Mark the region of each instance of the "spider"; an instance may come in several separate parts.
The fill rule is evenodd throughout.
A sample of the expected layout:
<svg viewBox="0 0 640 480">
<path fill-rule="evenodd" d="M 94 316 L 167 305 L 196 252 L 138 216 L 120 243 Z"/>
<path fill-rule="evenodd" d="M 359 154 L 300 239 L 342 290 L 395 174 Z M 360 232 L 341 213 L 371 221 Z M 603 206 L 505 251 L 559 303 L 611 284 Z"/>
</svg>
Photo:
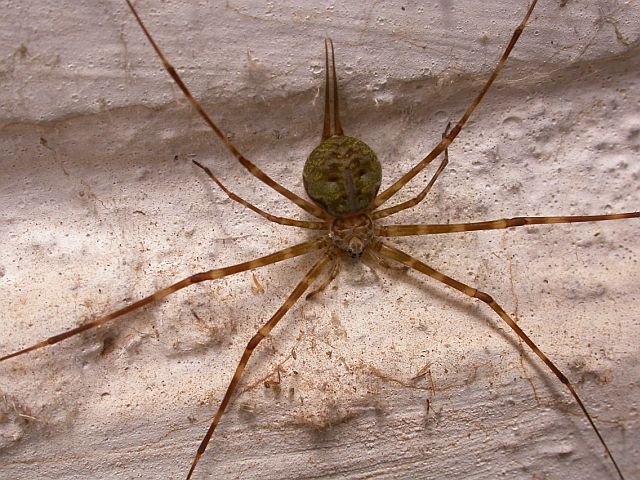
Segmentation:
<svg viewBox="0 0 640 480">
<path fill-rule="evenodd" d="M 393 250 L 388 247 L 383 247 L 382 244 L 377 244 L 374 239 L 371 239 L 371 243 L 367 244 L 367 248 L 365 251 L 374 256 L 373 261 L 377 261 L 381 259 L 380 257 L 387 257 L 387 261 L 396 260 L 404 261 L 405 264 L 409 263 L 408 257 L 398 256 L 399 254 Z M 325 115 L 325 132 L 323 133 L 323 137 L 328 136 L 332 133 L 338 133 L 341 131 L 341 127 L 339 127 L 339 117 L 337 113 L 337 108 L 333 108 L 332 115 Z M 347 242 L 344 246 L 349 252 L 350 255 L 358 257 L 362 253 L 361 246 L 357 245 L 357 239 L 355 239 L 355 244 L 352 242 Z M 454 124 L 453 130 L 448 133 L 447 141 L 452 139 L 455 135 L 460 129 Z M 333 118 L 333 122 L 329 122 L 329 134 L 327 134 L 327 124 L 326 119 Z M 313 277 L 315 270 L 310 270 L 310 272 L 306 278 L 308 279 L 310 284 L 310 277 Z M 334 99 L 337 107 L 337 86 L 333 86 L 335 92 Z M 214 175 L 211 171 L 206 171 L 214 181 L 217 180 Z M 637 212 L 631 213 L 633 214 L 628 214 L 627 217 L 637 216 Z M 441 144 L 439 153 L 444 153 L 443 145 Z M 388 232 L 378 232 L 377 236 L 381 236 L 385 233 L 390 233 Z M 198 164 L 201 168 L 206 169 L 202 164 Z M 327 106 L 331 107 L 331 102 L 327 102 Z M 332 270 L 327 264 L 326 270 Z M 81 329 L 88 328 L 86 324 L 85 326 L 79 328 Z M 331 55 L 331 63 L 333 63 L 333 55 Z M 444 162 L 439 164 L 444 168 Z M 330 279 L 333 276 L 329 275 L 326 278 Z M 336 77 L 334 72 L 333 77 L 334 81 Z M 317 280 L 321 282 L 322 276 Z M 331 263 L 332 259 L 326 260 Z M 334 231 L 334 236 L 338 234 Z M 322 284 L 326 287 L 326 282 Z M 313 183 L 311 180 L 307 183 Z M 448 226 L 445 228 L 453 228 Z M 317 201 L 322 202 L 322 199 Z M 78 329 L 70 331 L 73 332 Z M 417 266 L 414 263 L 413 266 Z M 533 8 L 533 5 L 530 7 Z M 329 110 L 332 110 L 330 107 Z M 327 85 L 331 85 L 330 83 Z M 440 172 L 443 170 L 439 170 Z M 333 126 L 332 128 L 331 123 Z M 3 358 L 6 359 L 7 357 Z M 195 467 L 195 460 L 194 465 Z"/>
</svg>

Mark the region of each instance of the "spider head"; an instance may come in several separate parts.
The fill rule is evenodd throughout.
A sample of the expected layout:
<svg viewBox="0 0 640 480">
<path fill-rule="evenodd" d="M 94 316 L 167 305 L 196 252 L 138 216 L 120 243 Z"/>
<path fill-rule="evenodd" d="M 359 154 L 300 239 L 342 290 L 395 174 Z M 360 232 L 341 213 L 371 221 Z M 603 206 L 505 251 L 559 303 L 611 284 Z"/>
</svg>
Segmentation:
<svg viewBox="0 0 640 480">
<path fill-rule="evenodd" d="M 358 214 L 352 216 L 341 218 L 337 218 L 332 222 L 330 232 L 331 238 L 335 246 L 346 253 L 353 258 L 357 258 L 361 256 L 373 238 L 374 229 L 372 219 L 366 214 Z"/>
</svg>

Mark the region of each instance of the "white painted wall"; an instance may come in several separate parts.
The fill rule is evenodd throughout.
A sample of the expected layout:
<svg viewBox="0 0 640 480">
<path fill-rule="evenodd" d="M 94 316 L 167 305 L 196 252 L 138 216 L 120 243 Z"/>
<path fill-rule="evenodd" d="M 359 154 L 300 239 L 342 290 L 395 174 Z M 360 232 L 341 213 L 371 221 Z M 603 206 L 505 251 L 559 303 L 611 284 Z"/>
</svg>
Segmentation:
<svg viewBox="0 0 640 480">
<path fill-rule="evenodd" d="M 94 2 L 1 2 L 0 55 L 0 355 L 70 328 L 197 271 L 240 262 L 306 239 L 306 233 L 270 224 L 230 201 L 190 162 L 193 158 L 212 167 L 231 188 L 272 213 L 305 218 L 297 209 L 247 175 L 217 143 L 168 78 L 121 0 Z M 243 385 L 196 472 L 195 478 L 247 478 L 616 479 L 597 439 L 562 386 L 519 343 L 487 308 L 420 276 L 346 264 L 332 287 L 316 301 L 295 306 L 251 360 Z M 527 6 L 525 1 L 363 2 L 347 6 L 332 2 L 138 2 L 140 13 L 196 95 L 245 154 L 276 179 L 302 195 L 301 168 L 320 135 L 324 36 L 335 40 L 346 129 L 379 152 L 387 185 L 432 149 L 447 121 L 456 120 L 485 79 Z M 14 479 L 183 478 L 248 339 L 280 304 L 309 265 L 311 257 L 254 272 L 265 293 L 256 291 L 251 273 L 189 289 L 103 330 L 0 365 L 0 477 Z M 542 0 L 503 75 L 451 149 L 451 165 L 423 205 L 397 217 L 400 223 L 473 221 L 519 215 L 590 214 L 639 210 L 640 106 L 638 102 L 640 7 L 637 2 L 565 2 Z M 638 221 L 586 224 L 398 240 L 396 244 L 445 272 L 492 294 L 574 382 L 629 479 L 640 475 L 638 312 L 640 303 Z M 264 388 L 264 381 L 282 363 L 280 388 Z M 429 172 L 412 183 L 401 198 L 415 194 L 429 177 Z M 430 364 L 430 376 L 412 380 Z"/>
</svg>

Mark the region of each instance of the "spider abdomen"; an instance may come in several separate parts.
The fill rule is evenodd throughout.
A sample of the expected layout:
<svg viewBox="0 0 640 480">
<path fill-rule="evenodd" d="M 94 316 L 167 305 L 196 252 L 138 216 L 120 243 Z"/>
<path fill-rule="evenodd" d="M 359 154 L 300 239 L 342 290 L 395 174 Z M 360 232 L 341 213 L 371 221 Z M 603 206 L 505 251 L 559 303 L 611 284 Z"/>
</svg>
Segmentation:
<svg viewBox="0 0 640 480">
<path fill-rule="evenodd" d="M 372 149 L 362 141 L 352 137 L 340 135 L 334 135 L 324 141 L 312 151 L 305 164 L 303 172 L 303 180 L 306 192 L 313 201 L 325 211 L 334 217 L 339 218 L 352 215 L 366 211 L 370 207 L 378 192 L 381 182 L 381 165 Z"/>
</svg>

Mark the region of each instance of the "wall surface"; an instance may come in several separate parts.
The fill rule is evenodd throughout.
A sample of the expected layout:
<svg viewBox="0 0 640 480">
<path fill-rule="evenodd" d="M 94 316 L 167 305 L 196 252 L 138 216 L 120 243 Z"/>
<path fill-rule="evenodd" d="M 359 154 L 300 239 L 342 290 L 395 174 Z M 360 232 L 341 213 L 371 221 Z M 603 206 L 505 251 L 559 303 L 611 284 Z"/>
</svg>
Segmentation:
<svg viewBox="0 0 640 480">
<path fill-rule="evenodd" d="M 103 315 L 192 273 L 249 260 L 311 237 L 303 230 L 271 224 L 227 198 L 190 160 L 207 164 L 233 190 L 273 214 L 307 219 L 306 214 L 246 173 L 219 144 L 168 77 L 122 1 L 1 2 L 0 55 L 0 356 Z M 616 475 L 598 440 L 566 390 L 487 307 L 419 274 L 344 260 L 338 279 L 317 299 L 297 304 L 253 356 L 237 394 L 193 478 L 616 479 Z M 188 2 L 140 0 L 136 5 L 155 37 L 193 91 L 240 150 L 274 178 L 302 196 L 301 166 L 321 134 L 324 37 L 335 41 L 345 129 L 378 151 L 387 186 L 432 149 L 448 121 L 456 121 L 482 85 L 525 11 L 528 2 L 449 0 L 422 2 Z M 181 291 L 110 326 L 0 364 L 0 477 L 9 479 L 183 478 L 249 338 L 283 301 L 314 260 L 312 255 Z M 541 0 L 504 73 L 450 149 L 451 163 L 424 203 L 384 223 L 438 223 L 487 220 L 520 215 L 580 215 L 640 210 L 640 142 L 640 2 Z M 398 239 L 392 243 L 450 275 L 491 294 L 573 382 L 629 480 L 640 476 L 640 356 L 640 246 L 637 220 Z M 432 166 L 397 196 L 403 201 L 416 194 L 434 172 Z"/>
</svg>

